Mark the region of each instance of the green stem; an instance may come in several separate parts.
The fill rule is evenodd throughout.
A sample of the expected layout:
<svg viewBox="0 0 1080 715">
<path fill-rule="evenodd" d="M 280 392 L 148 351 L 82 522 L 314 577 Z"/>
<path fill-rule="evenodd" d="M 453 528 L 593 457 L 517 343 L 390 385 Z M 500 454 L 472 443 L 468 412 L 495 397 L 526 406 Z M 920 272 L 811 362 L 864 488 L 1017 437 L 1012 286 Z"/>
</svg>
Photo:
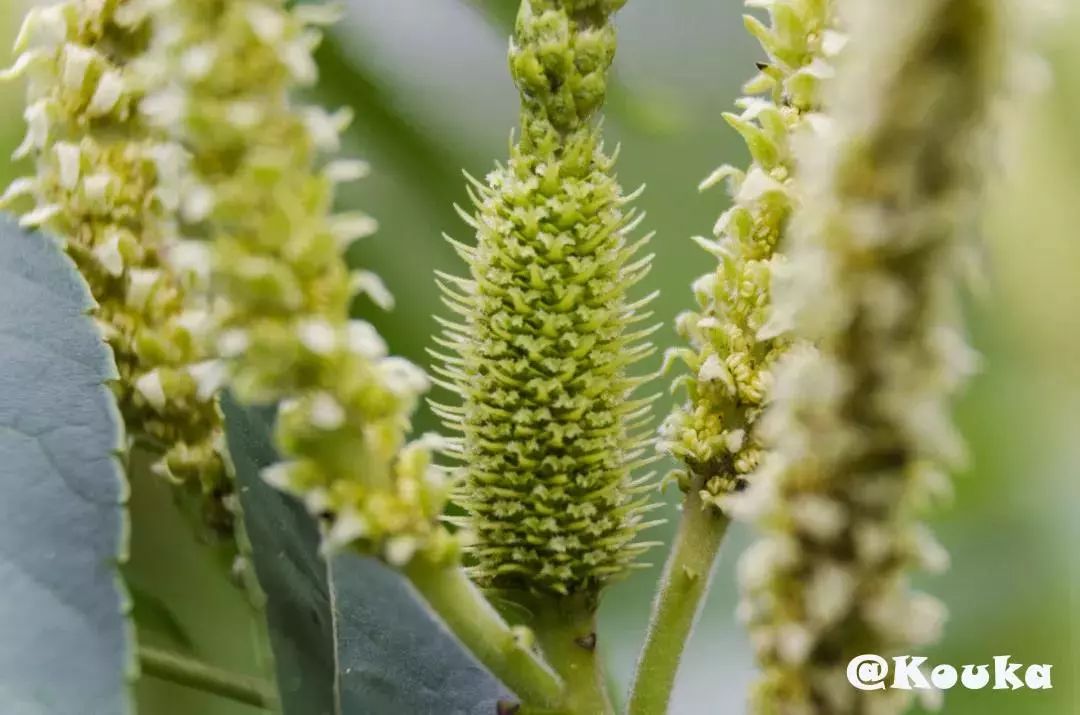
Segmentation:
<svg viewBox="0 0 1080 715">
<path fill-rule="evenodd" d="M 539 707 L 552 707 L 558 704 L 562 691 L 562 684 L 557 676 L 537 655 L 521 644 L 512 630 L 459 567 L 434 564 L 418 556 L 405 568 L 404 573 L 446 625 L 476 658 L 528 705 Z"/>
<path fill-rule="evenodd" d="M 260 679 L 232 673 L 218 669 L 196 660 L 170 652 L 146 646 L 139 646 L 139 661 L 143 675 L 156 678 L 260 708 L 269 709 L 276 707 L 277 697 L 271 685 Z"/>
<path fill-rule="evenodd" d="M 515 594 L 512 600 L 528 611 L 528 624 L 534 631 L 546 659 L 563 679 L 564 687 L 563 697 L 556 712 L 560 715 L 603 715 L 614 712 L 608 694 L 600 660 L 597 655 L 596 600 L 593 596 L 579 596 L 563 597 Z"/>
<path fill-rule="evenodd" d="M 664 715 L 667 711 L 681 657 L 709 585 L 716 557 L 730 521 L 714 507 L 703 504 L 696 482 L 685 496 L 679 528 L 654 604 L 648 633 L 638 664 L 629 700 L 628 715 Z"/>
</svg>

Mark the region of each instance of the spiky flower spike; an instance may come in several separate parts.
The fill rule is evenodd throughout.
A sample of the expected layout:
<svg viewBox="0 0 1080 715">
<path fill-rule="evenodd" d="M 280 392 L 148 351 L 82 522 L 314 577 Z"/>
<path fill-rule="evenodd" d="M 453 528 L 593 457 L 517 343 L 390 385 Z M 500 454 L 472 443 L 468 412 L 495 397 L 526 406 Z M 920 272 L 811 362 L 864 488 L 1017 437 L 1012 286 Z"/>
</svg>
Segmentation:
<svg viewBox="0 0 1080 715">
<path fill-rule="evenodd" d="M 29 75 L 29 96 L 25 116 L 30 129 L 15 156 L 36 158 L 37 175 L 14 181 L 3 198 L 4 204 L 29 194 L 36 206 L 22 217 L 23 225 L 47 227 L 65 239 L 66 249 L 86 278 L 97 304 L 96 315 L 116 358 L 120 379 L 113 385 L 131 438 L 145 439 L 165 450 L 155 469 L 203 493 L 212 525 L 227 529 L 232 517 L 220 498 L 231 489 L 220 454 L 221 422 L 215 399 L 217 370 L 201 351 L 193 331 L 196 316 L 184 311 L 186 277 L 168 262 L 163 247 L 172 229 L 170 214 L 175 207 L 160 185 L 159 165 L 173 150 L 145 123 L 137 111 L 145 79 L 139 70 L 146 53 L 146 18 L 136 2 L 73 0 L 30 11 L 16 44 L 19 59 L 6 76 Z"/>
<path fill-rule="evenodd" d="M 742 113 L 724 115 L 748 146 L 753 161 L 746 172 L 729 165 L 722 166 L 702 183 L 703 190 L 727 179 L 734 205 L 721 216 L 714 229 L 716 240 L 694 239 L 719 260 L 716 268 L 695 281 L 693 288 L 699 311 L 681 314 L 676 327 L 692 348 L 673 350 L 668 357 L 683 360 L 693 373 L 676 381 L 687 385 L 690 399 L 667 419 L 661 429 L 660 449 L 683 461 L 687 470 L 674 473 L 683 490 L 698 489 L 703 503 L 716 505 L 721 497 L 746 485 L 745 478 L 757 468 L 763 448 L 755 426 L 769 397 L 774 364 L 790 345 L 786 337 L 761 335 L 770 315 L 770 285 L 774 272 L 783 266 L 784 255 L 778 253 L 799 193 L 792 141 L 824 120 L 819 113 L 821 81 L 832 74 L 830 60 L 844 44 L 844 36 L 832 29 L 833 7 L 831 0 L 779 0 L 768 4 L 772 26 L 766 26 L 753 16 L 745 16 L 747 28 L 760 42 L 770 58 L 743 90 L 749 95 L 738 101 Z M 764 3 L 748 0 L 747 5 L 759 6 Z"/>
<path fill-rule="evenodd" d="M 745 599 L 743 606 L 763 675 L 756 692 L 756 712 L 769 715 L 897 714 L 907 705 L 904 690 L 860 692 L 844 678 L 848 660 L 859 654 L 909 653 L 937 637 L 944 611 L 936 601 L 910 589 L 909 568 L 944 568 L 948 556 L 919 521 L 920 509 L 948 484 L 941 470 L 958 464 L 965 450 L 948 417 L 948 399 L 972 367 L 973 357 L 963 338 L 957 297 L 969 247 L 960 234 L 976 199 L 982 125 L 1001 72 L 1001 0 L 853 0 L 841 21 L 851 39 L 838 64 L 837 79 L 825 101 L 833 126 L 807 145 L 801 164 L 807 195 L 793 219 L 790 273 L 775 286 L 776 316 L 817 349 L 795 349 L 778 372 L 774 404 L 763 423 L 766 442 L 774 447 L 744 498 L 732 505 L 757 518 L 765 537 L 746 552 L 740 566 Z"/>
<path fill-rule="evenodd" d="M 289 460 L 266 471 L 268 481 L 303 498 L 312 512 L 328 520 L 327 546 L 354 544 L 401 567 L 419 552 L 435 560 L 453 557 L 452 539 L 438 523 L 448 488 L 441 471 L 432 465 L 428 439 L 405 445 L 411 414 L 429 381 L 421 370 L 403 359 L 388 356 L 385 343 L 369 323 L 350 319 L 350 305 L 356 292 L 367 291 L 378 301 L 389 297 L 373 273 L 350 273 L 343 254 L 352 241 L 373 232 L 375 222 L 365 214 L 331 214 L 335 183 L 359 178 L 367 171 L 363 162 L 319 158 L 336 150 L 349 114 L 293 104 L 293 91 L 316 81 L 316 67 L 311 54 L 321 35 L 314 26 L 333 19 L 329 9 L 305 4 L 289 12 L 281 0 L 173 0 L 158 3 L 156 51 L 174 84 L 147 97 L 142 109 L 190 150 L 190 161 L 174 166 L 186 237 L 175 249 L 203 258 L 210 275 L 210 330 L 231 374 L 231 385 L 242 402 L 278 403 L 277 447 Z"/>
<path fill-rule="evenodd" d="M 633 431 L 648 419 L 648 400 L 632 400 L 629 395 L 643 380 L 628 375 L 628 368 L 653 350 L 644 339 L 651 332 L 630 327 L 647 317 L 638 313 L 646 301 L 631 304 L 626 293 L 649 269 L 650 258 L 633 259 L 642 242 L 628 244 L 627 237 L 641 217 L 622 209 L 628 203 L 613 175 L 614 158 L 605 154 L 593 119 L 604 99 L 607 74 L 615 52 L 615 32 L 609 18 L 625 0 L 523 0 L 510 53 L 511 71 L 522 97 L 521 138 L 512 149 L 509 164 L 490 173 L 485 184 L 473 181 L 476 216 L 462 214 L 477 233 L 476 247 L 453 243 L 470 268 L 469 279 L 440 276 L 447 303 L 462 319 L 448 324 L 440 344 L 455 353 L 439 371 L 464 398 L 461 407 L 435 406 L 450 427 L 464 434 L 460 453 L 465 478 L 459 501 L 469 514 L 464 522 L 475 534 L 473 576 L 484 586 L 559 594 L 594 593 L 602 583 L 625 570 L 645 546 L 635 543 L 646 501 L 629 475 L 644 452 L 645 441 Z"/>
</svg>

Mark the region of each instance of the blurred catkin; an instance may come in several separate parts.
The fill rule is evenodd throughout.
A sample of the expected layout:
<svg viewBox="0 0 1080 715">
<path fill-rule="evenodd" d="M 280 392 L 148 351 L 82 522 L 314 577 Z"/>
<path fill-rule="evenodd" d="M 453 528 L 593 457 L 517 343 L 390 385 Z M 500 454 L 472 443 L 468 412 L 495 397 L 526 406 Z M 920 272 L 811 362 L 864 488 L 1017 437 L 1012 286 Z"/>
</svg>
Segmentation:
<svg viewBox="0 0 1080 715">
<path fill-rule="evenodd" d="M 339 136 L 351 115 L 295 103 L 295 92 L 316 82 L 317 69 L 311 54 L 322 36 L 317 27 L 336 18 L 333 8 L 303 4 L 289 10 L 281 0 L 173 0 L 157 3 L 153 54 L 162 74 L 158 89 L 144 100 L 142 110 L 189 152 L 172 166 L 185 239 L 174 246 L 202 268 L 205 327 L 227 368 L 231 389 L 245 403 L 279 403 L 275 440 L 286 461 L 266 470 L 267 481 L 302 498 L 311 512 L 326 521 L 326 546 L 354 545 L 400 567 L 420 553 L 436 562 L 455 558 L 454 541 L 438 523 L 448 488 L 443 472 L 431 463 L 431 438 L 406 444 L 412 412 L 429 382 L 422 370 L 403 359 L 389 356 L 384 341 L 369 323 L 349 318 L 353 296 L 363 292 L 387 306 L 391 298 L 374 273 L 349 270 L 343 254 L 353 241 L 373 233 L 376 223 L 364 213 L 333 213 L 335 184 L 360 178 L 368 171 L 364 162 L 328 158 L 339 150 Z"/>
<path fill-rule="evenodd" d="M 936 600 L 911 590 L 909 571 L 946 568 L 948 556 L 919 520 L 920 511 L 949 488 L 945 470 L 963 462 L 965 449 L 949 417 L 949 399 L 973 368 L 976 359 L 965 341 L 958 299 L 972 246 L 964 236 L 977 199 L 989 107 L 1002 75 L 1001 0 L 857 0 L 843 4 L 842 26 L 850 38 L 825 97 L 829 123 L 819 135 L 806 142 L 799 164 L 805 193 L 793 218 L 788 266 L 774 282 L 774 313 L 764 335 L 782 331 L 815 347 L 795 347 L 778 368 L 773 402 L 762 424 L 765 443 L 772 449 L 745 495 L 730 500 L 735 513 L 754 518 L 765 534 L 741 559 L 742 616 L 748 621 L 762 676 L 754 695 L 755 712 L 771 715 L 899 713 L 907 706 L 909 693 L 898 690 L 864 692 L 853 688 L 844 677 L 847 664 L 855 655 L 909 653 L 937 639 L 945 613 Z"/>
<path fill-rule="evenodd" d="M 232 490 L 221 455 L 221 419 L 216 402 L 219 372 L 214 362 L 207 360 L 196 334 L 198 316 L 184 309 L 189 277 L 184 266 L 172 262 L 167 249 L 176 228 L 171 216 L 176 207 L 161 181 L 161 168 L 177 150 L 145 121 L 137 109 L 146 87 L 147 15 L 136 2 L 75 0 L 30 10 L 16 43 L 17 61 L 5 77 L 28 77 L 27 135 L 14 158 L 33 157 L 37 174 L 13 182 L 0 203 L 19 202 L 28 195 L 34 207 L 21 217 L 24 226 L 42 226 L 58 234 L 88 283 L 97 304 L 94 314 L 115 356 L 120 379 L 113 385 L 131 439 L 148 441 L 163 453 L 153 470 L 202 494 L 210 525 L 227 531 L 232 519 L 224 497 Z"/>
<path fill-rule="evenodd" d="M 650 257 L 634 258 L 647 238 L 632 244 L 627 240 L 641 216 L 623 209 L 632 197 L 624 195 L 613 174 L 614 158 L 604 152 L 595 116 L 603 103 L 616 42 L 611 16 L 625 0 L 523 0 L 510 53 L 510 67 L 522 99 L 520 137 L 511 150 L 510 162 L 488 174 L 486 182 L 471 181 L 475 214 L 461 214 L 476 233 L 476 245 L 453 244 L 470 269 L 468 278 L 440 275 L 446 303 L 459 317 L 459 322 L 444 322 L 445 334 L 436 341 L 453 354 L 435 354 L 444 364 L 436 370 L 448 379 L 447 387 L 463 397 L 460 406 L 434 406 L 449 427 L 460 432 L 464 480 L 458 500 L 468 513 L 461 523 L 474 534 L 472 575 L 484 586 L 556 594 L 594 594 L 605 581 L 625 571 L 646 545 L 633 542 L 643 523 L 649 484 L 631 482 L 630 472 L 648 451 L 639 430 L 648 419 L 650 399 L 630 399 L 643 380 L 627 373 L 631 366 L 652 352 L 641 309 L 648 301 L 630 302 L 627 291 L 649 270 Z"/>
<path fill-rule="evenodd" d="M 694 239 L 718 260 L 716 268 L 698 279 L 692 287 L 699 309 L 679 315 L 676 327 L 691 347 L 671 350 L 667 358 L 683 361 L 692 373 L 676 380 L 674 386 L 687 385 L 688 401 L 674 410 L 662 427 L 659 448 L 683 462 L 687 469 L 674 475 L 683 490 L 697 488 L 704 503 L 717 505 L 722 496 L 746 487 L 746 478 L 757 468 L 763 451 L 756 424 L 769 398 L 774 365 L 791 344 L 788 337 L 762 334 L 771 313 L 770 286 L 773 276 L 784 265 L 783 245 L 791 213 L 800 196 L 794 149 L 800 137 L 812 133 L 826 122 L 820 111 L 821 82 L 832 75 L 831 59 L 843 47 L 846 38 L 832 28 L 833 4 L 830 0 L 784 0 L 768 4 L 771 23 L 767 26 L 749 14 L 744 23 L 769 55 L 756 76 L 743 87 L 746 96 L 737 101 L 742 113 L 723 116 L 744 139 L 752 159 L 746 172 L 730 165 L 720 167 L 700 185 L 704 190 L 726 179 L 733 204 L 719 219 L 714 229 L 716 240 Z"/>
</svg>

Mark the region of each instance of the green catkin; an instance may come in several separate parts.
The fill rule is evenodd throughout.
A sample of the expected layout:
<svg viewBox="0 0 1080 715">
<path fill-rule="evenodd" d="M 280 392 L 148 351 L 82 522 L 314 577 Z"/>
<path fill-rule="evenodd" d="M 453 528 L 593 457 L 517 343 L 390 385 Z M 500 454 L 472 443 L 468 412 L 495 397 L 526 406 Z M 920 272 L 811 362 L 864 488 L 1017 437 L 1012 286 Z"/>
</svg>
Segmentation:
<svg viewBox="0 0 1080 715">
<path fill-rule="evenodd" d="M 784 257 L 781 251 L 790 215 L 800 196 L 793 149 L 798 140 L 825 121 L 820 111 L 821 83 L 832 74 L 831 60 L 847 40 L 832 27 L 833 3 L 829 0 L 779 0 L 768 4 L 771 23 L 767 26 L 751 15 L 744 18 L 748 29 L 758 40 L 769 57 L 756 76 L 743 87 L 747 95 L 738 101 L 741 114 L 724 114 L 726 121 L 743 137 L 753 160 L 746 171 L 724 164 L 700 185 L 705 190 L 727 179 L 733 204 L 719 219 L 714 229 L 716 240 L 694 239 L 718 260 L 717 267 L 692 285 L 699 310 L 682 314 L 676 322 L 679 332 L 691 346 L 670 351 L 667 359 L 684 361 L 692 373 L 676 380 L 673 387 L 688 386 L 688 403 L 676 408 L 661 427 L 660 449 L 682 461 L 687 469 L 672 474 L 683 490 L 698 488 L 703 503 L 718 505 L 723 496 L 746 486 L 746 480 L 761 461 L 762 447 L 756 424 L 769 399 L 773 366 L 791 344 L 786 336 L 766 336 L 762 332 L 770 317 L 770 286 L 774 273 L 783 268 Z M 749 6 L 764 4 L 750 0 Z"/>
<path fill-rule="evenodd" d="M 191 255 L 210 278 L 202 296 L 208 311 L 207 330 L 228 370 L 230 386 L 243 403 L 279 403 L 275 442 L 286 461 L 269 468 L 263 476 L 271 483 L 302 498 L 311 512 L 325 519 L 327 548 L 353 546 L 402 567 L 419 553 L 437 564 L 455 558 L 454 540 L 439 523 L 449 486 L 442 471 L 431 463 L 432 438 L 405 443 L 411 415 L 428 383 L 425 373 L 404 359 L 388 356 L 385 343 L 369 323 L 349 318 L 353 297 L 362 292 L 385 304 L 390 298 L 375 275 L 365 271 L 350 272 L 343 255 L 350 243 L 373 232 L 374 220 L 361 213 L 332 213 L 335 184 L 360 178 L 368 171 L 361 161 L 323 159 L 336 151 L 349 114 L 294 103 L 294 92 L 315 82 L 317 70 L 311 54 L 321 38 L 318 26 L 334 20 L 333 9 L 305 4 L 288 11 L 281 0 L 168 0 L 157 4 L 154 54 L 163 75 L 160 89 L 147 97 L 142 110 L 190 152 L 174 165 L 185 239 L 174 248 Z"/>
<path fill-rule="evenodd" d="M 857 0 L 847 4 L 841 22 L 850 39 L 825 99 L 831 124 L 800 153 L 801 182 L 807 192 L 792 222 L 789 267 L 774 285 L 774 326 L 816 347 L 794 348 L 778 369 L 773 402 L 761 426 L 770 452 L 745 495 L 729 500 L 735 515 L 755 519 L 764 535 L 740 560 L 741 615 L 748 623 L 762 674 L 754 695 L 754 711 L 763 715 L 891 715 L 907 708 L 910 693 L 900 690 L 864 692 L 851 687 L 844 674 L 849 660 L 859 654 L 912 654 L 938 637 L 945 611 L 936 600 L 911 590 L 909 570 L 946 568 L 947 554 L 920 521 L 920 512 L 949 486 L 944 471 L 963 460 L 963 444 L 949 418 L 948 400 L 973 368 L 974 356 L 965 343 L 958 298 L 971 247 L 962 235 L 977 198 L 984 124 L 1002 72 L 1003 0 Z"/>
<path fill-rule="evenodd" d="M 634 257 L 647 238 L 632 244 L 627 238 L 639 221 L 613 175 L 614 157 L 604 153 L 595 116 L 602 105 L 616 41 L 611 16 L 625 0 L 525 0 L 520 7 L 509 63 L 522 100 L 520 138 L 512 148 L 510 162 L 489 174 L 486 183 L 471 181 L 476 214 L 462 216 L 476 231 L 476 246 L 453 244 L 469 268 L 469 278 L 439 276 L 447 305 L 460 316 L 437 342 L 452 353 L 437 370 L 464 399 L 460 406 L 434 405 L 449 427 L 460 432 L 464 478 L 458 501 L 468 513 L 461 523 L 473 533 L 471 576 L 486 587 L 554 594 L 594 594 L 604 582 L 626 570 L 647 545 L 634 542 L 647 507 L 646 480 L 631 482 L 631 470 L 645 459 L 647 441 L 638 434 L 649 418 L 649 399 L 631 399 L 631 394 L 645 379 L 628 375 L 628 368 L 652 352 L 641 311 L 647 300 L 631 303 L 626 293 L 649 269 L 650 257 Z"/>
<path fill-rule="evenodd" d="M 64 239 L 66 249 L 86 279 L 97 304 L 95 316 L 115 356 L 120 379 L 113 384 L 129 435 L 163 451 L 153 470 L 204 495 L 205 513 L 213 526 L 227 531 L 232 520 L 225 496 L 232 490 L 221 456 L 221 419 L 215 397 L 219 372 L 202 351 L 194 329 L 199 317 L 185 310 L 188 278 L 183 268 L 172 264 L 165 248 L 174 227 L 170 217 L 174 208 L 159 182 L 160 161 L 175 150 L 146 123 L 137 109 L 147 79 L 142 72 L 148 37 L 146 16 L 139 3 L 120 0 L 75 0 L 30 10 L 16 44 L 18 59 L 6 77 L 28 76 L 27 135 L 14 157 L 33 157 L 37 175 L 13 182 L 0 204 L 31 197 L 34 207 L 21 218 L 24 226 L 44 226 Z"/>
</svg>

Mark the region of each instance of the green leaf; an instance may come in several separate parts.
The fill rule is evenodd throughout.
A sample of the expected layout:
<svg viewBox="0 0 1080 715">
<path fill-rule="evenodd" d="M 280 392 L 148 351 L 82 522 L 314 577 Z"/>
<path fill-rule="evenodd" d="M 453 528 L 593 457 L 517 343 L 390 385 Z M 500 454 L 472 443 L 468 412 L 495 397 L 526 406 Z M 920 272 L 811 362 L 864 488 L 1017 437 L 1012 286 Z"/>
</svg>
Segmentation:
<svg viewBox="0 0 1080 715">
<path fill-rule="evenodd" d="M 327 570 L 325 564 L 311 549 L 317 549 L 318 533 L 313 522 L 298 504 L 264 484 L 259 476 L 261 469 L 277 461 L 270 434 L 271 412 L 239 408 L 227 395 L 221 403 L 226 416 L 226 434 L 236 476 L 246 534 L 251 546 L 251 557 L 261 586 L 266 596 L 266 608 L 283 712 L 316 715 L 338 715 L 334 694 L 335 685 L 334 624 L 331 612 Z"/>
<path fill-rule="evenodd" d="M 358 53 L 347 51 L 348 43 L 357 41 L 340 30 L 327 34 L 314 55 L 320 69 L 320 80 L 316 90 L 319 103 L 326 106 L 346 106 L 355 109 L 357 114 L 350 131 L 354 133 L 361 125 L 383 157 L 381 163 L 393 167 L 408 179 L 410 187 L 419 195 L 418 203 L 431 206 L 449 206 L 458 196 L 460 169 L 466 158 L 418 125 L 400 105 L 399 89 L 380 77 L 377 68 Z"/>
<path fill-rule="evenodd" d="M 41 234 L 24 232 L 8 218 L 0 218 L 0 478 L 5 494 L 0 501 L 0 695 L 0 712 L 24 715 L 120 714 L 131 712 L 128 677 L 134 672 L 133 635 L 126 613 L 129 607 L 115 566 L 126 556 L 126 485 L 118 457 L 123 434 L 117 407 L 106 382 L 116 378 L 115 366 L 88 313 L 93 304 L 86 285 L 57 243 Z"/>
<path fill-rule="evenodd" d="M 241 408 L 228 398 L 223 401 L 229 442 L 256 572 L 267 597 L 267 612 L 284 715 L 492 715 L 499 699 L 509 697 L 508 691 L 472 658 L 440 623 L 401 577 L 375 560 L 352 554 L 337 555 L 329 566 L 319 553 L 319 536 L 316 524 L 296 501 L 263 483 L 258 471 L 277 460 L 271 443 L 271 411 Z"/>
<path fill-rule="evenodd" d="M 472 5 L 485 14 L 493 26 L 506 34 L 512 33 L 514 29 L 514 24 L 518 13 L 519 3 L 515 0 L 469 0 Z"/>
</svg>

